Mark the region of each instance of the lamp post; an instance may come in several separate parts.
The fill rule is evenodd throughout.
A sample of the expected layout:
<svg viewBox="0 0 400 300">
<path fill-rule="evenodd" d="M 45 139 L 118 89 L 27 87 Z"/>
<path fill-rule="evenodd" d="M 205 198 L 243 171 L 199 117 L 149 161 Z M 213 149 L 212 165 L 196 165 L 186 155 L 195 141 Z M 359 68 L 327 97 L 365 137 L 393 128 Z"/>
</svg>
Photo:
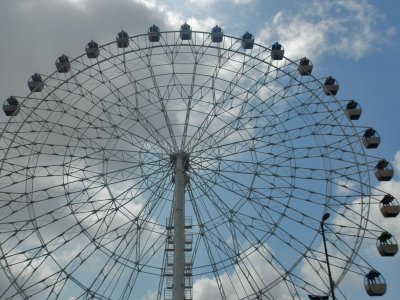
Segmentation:
<svg viewBox="0 0 400 300">
<path fill-rule="evenodd" d="M 324 223 L 330 216 L 330 214 L 329 213 L 325 213 L 322 218 L 320 223 L 321 227 L 322 234 L 325 252 L 329 279 L 330 283 L 330 286 L 332 297 L 333 300 L 336 300 L 334 292 L 334 287 L 331 273 L 329 261 L 327 248 L 325 236 L 324 227 Z"/>
</svg>

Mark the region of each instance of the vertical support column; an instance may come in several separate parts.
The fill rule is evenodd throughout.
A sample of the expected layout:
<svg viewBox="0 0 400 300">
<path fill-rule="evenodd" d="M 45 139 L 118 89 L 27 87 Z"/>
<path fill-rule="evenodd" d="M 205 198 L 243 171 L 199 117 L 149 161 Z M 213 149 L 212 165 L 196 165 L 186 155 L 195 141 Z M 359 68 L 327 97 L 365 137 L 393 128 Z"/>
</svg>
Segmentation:
<svg viewBox="0 0 400 300">
<path fill-rule="evenodd" d="M 185 166 L 186 166 L 188 157 L 186 153 L 182 152 L 178 152 L 174 154 L 175 166 L 175 173 L 174 206 L 174 253 L 173 276 L 173 300 L 185 300 L 185 254 L 184 250 L 185 244 L 185 189 L 186 179 Z"/>
</svg>

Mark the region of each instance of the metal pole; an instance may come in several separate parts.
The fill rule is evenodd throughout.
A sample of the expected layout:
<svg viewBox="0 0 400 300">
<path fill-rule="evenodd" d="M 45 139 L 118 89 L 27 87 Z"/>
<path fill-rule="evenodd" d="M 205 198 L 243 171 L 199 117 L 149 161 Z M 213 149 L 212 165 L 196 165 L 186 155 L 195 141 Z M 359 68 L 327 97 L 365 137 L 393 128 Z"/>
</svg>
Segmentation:
<svg viewBox="0 0 400 300">
<path fill-rule="evenodd" d="M 174 201 L 174 253 L 173 276 L 173 300 L 185 300 L 185 276 L 184 272 L 185 262 L 185 255 L 184 251 L 185 241 L 185 190 L 186 178 L 185 167 L 188 157 L 186 153 L 182 152 L 178 152 L 173 155 L 175 162 L 175 178 Z"/>
<path fill-rule="evenodd" d="M 332 297 L 333 300 L 336 300 L 334 292 L 334 287 L 331 273 L 329 261 L 327 248 L 324 230 L 324 222 L 328 219 L 330 215 L 329 213 L 325 213 L 323 216 L 320 224 L 321 226 L 323 240 L 325 252 L 327 266 L 329 279 L 330 283 L 330 286 Z"/>
</svg>

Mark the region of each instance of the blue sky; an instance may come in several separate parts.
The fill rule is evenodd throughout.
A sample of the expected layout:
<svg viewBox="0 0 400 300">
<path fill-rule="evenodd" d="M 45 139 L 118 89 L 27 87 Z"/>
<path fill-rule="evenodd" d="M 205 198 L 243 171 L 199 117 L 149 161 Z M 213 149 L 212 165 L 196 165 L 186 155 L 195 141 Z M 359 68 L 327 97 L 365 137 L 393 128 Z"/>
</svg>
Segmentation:
<svg viewBox="0 0 400 300">
<path fill-rule="evenodd" d="M 341 0 L 327 1 L 309 0 L 305 1 L 273 0 L 188 0 L 183 5 L 182 1 L 142 0 L 117 0 L 112 2 L 104 0 L 23 0 L 19 1 L 5 0 L 0 3 L 0 35 L 2 39 L 0 46 L 0 95 L 4 99 L 11 95 L 27 96 L 26 80 L 35 71 L 47 74 L 53 72 L 55 58 L 62 52 L 74 57 L 82 54 L 86 41 L 94 39 L 100 43 L 111 42 L 122 27 L 131 35 L 145 33 L 151 24 L 156 24 L 163 30 L 176 30 L 186 20 L 194 30 L 207 31 L 216 24 L 220 25 L 227 35 L 239 36 L 248 31 L 254 34 L 256 43 L 267 46 L 279 41 L 285 48 L 285 55 L 294 61 L 306 55 L 314 64 L 313 75 L 320 79 L 332 74 L 338 81 L 340 85 L 338 99 L 355 99 L 363 107 L 363 114 L 357 125 L 376 128 L 382 139 L 380 147 L 372 152 L 373 156 L 385 158 L 392 163 L 397 172 L 391 183 L 372 183 L 400 198 L 400 144 L 398 118 L 400 111 L 398 89 L 400 74 L 400 22 L 398 17 L 400 12 L 398 1 L 371 1 Z M 384 259 L 372 250 L 367 242 L 361 250 L 362 255 L 383 273 L 388 285 L 388 293 L 379 299 L 398 300 L 400 296 L 399 257 Z M 351 279 L 346 287 L 345 279 L 343 289 L 348 299 L 367 299 L 363 286 L 355 287 Z M 399 218 L 382 224 L 400 241 Z M 203 297 L 211 296 L 204 292 L 214 285 L 205 279 L 196 285 Z M 371 219 L 375 222 L 381 222 L 377 214 L 371 211 Z"/>
</svg>

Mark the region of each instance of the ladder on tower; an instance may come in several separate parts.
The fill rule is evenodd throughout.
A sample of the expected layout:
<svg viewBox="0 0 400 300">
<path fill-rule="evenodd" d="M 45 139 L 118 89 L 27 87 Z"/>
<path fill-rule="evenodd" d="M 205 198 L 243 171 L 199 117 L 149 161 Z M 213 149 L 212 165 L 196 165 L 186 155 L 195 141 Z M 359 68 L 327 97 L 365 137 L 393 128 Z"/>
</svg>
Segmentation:
<svg viewBox="0 0 400 300">
<path fill-rule="evenodd" d="M 173 220 L 167 218 L 166 224 L 167 232 L 167 237 L 165 245 L 165 254 L 166 256 L 164 268 L 165 285 L 164 294 L 164 300 L 174 300 L 173 289 L 173 277 L 174 255 L 174 235 Z M 185 217 L 185 245 L 184 249 L 185 253 L 185 264 L 184 268 L 185 284 L 185 296 L 184 300 L 193 300 L 193 296 L 192 291 L 193 287 L 192 272 L 192 253 L 193 235 L 191 231 L 192 227 L 192 219 L 189 217 Z"/>
</svg>

